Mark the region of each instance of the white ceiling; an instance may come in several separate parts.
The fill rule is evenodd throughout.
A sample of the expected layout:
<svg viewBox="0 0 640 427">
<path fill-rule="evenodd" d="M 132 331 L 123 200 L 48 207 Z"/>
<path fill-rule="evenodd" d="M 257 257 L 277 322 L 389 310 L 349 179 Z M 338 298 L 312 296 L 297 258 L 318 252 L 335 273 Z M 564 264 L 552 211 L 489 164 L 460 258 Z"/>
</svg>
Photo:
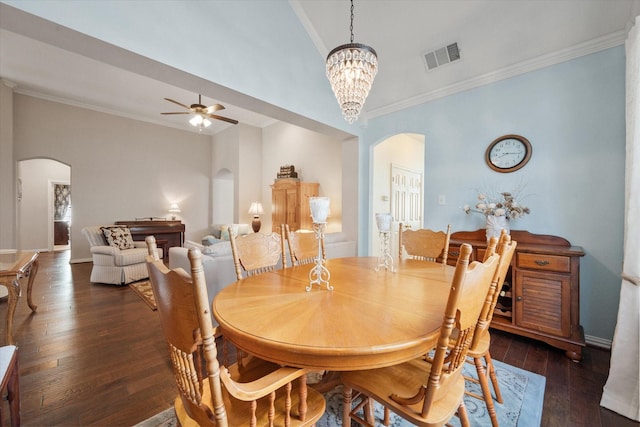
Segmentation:
<svg viewBox="0 0 640 427">
<path fill-rule="evenodd" d="M 621 44 L 635 16 L 640 13 L 640 0 L 361 0 L 355 2 L 354 41 L 372 46 L 378 53 L 379 71 L 365 106 L 365 116 L 370 118 L 443 96 Z M 160 112 L 179 111 L 179 107 L 162 99 L 168 97 L 188 105 L 197 102 L 197 94 L 6 30 L 0 15 L 0 78 L 16 85 L 17 92 L 160 124 L 194 130 L 186 122 L 188 116 L 160 116 Z M 350 4 L 345 0 L 289 0 L 291 6 L 323 57 L 335 46 L 349 42 Z M 422 54 L 456 41 L 461 49 L 461 60 L 427 72 Z M 226 108 L 218 113 L 253 126 L 263 127 L 275 121 L 270 117 L 223 102 Z M 215 120 L 208 133 L 215 133 L 232 125 Z M 203 97 L 203 104 L 210 105 L 221 101 Z"/>
</svg>

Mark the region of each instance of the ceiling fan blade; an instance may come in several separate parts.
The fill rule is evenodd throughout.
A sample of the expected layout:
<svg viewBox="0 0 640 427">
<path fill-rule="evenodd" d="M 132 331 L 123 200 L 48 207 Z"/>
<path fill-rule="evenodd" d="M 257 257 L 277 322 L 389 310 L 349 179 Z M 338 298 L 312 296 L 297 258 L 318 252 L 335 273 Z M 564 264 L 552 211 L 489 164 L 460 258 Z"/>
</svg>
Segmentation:
<svg viewBox="0 0 640 427">
<path fill-rule="evenodd" d="M 208 117 L 215 119 L 220 120 L 233 124 L 238 124 L 238 121 L 233 119 L 227 118 L 222 116 L 211 114 L 204 114 Z"/>
<path fill-rule="evenodd" d="M 178 105 L 189 110 L 190 110 L 190 107 L 186 105 L 172 99 L 168 98 L 163 98 L 166 100 L 173 103 Z"/>
<path fill-rule="evenodd" d="M 181 114 L 179 115 L 188 114 L 193 114 L 190 112 L 163 112 L 160 114 L 164 115 L 168 115 Z"/>
<path fill-rule="evenodd" d="M 211 114 L 217 111 L 219 111 L 225 109 L 225 108 L 223 105 L 219 104 L 215 104 L 206 108 L 206 113 Z"/>
</svg>

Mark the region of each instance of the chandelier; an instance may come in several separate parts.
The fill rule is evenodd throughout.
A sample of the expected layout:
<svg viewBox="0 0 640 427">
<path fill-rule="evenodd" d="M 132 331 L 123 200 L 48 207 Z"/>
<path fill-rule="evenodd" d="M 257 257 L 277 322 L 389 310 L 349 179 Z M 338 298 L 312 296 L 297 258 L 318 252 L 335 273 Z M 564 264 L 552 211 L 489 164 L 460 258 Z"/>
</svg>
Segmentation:
<svg viewBox="0 0 640 427">
<path fill-rule="evenodd" d="M 338 46 L 331 51 L 327 57 L 326 64 L 326 72 L 334 93 L 341 108 L 344 118 L 351 124 L 357 120 L 369 92 L 377 71 L 377 55 L 374 49 L 369 46 L 354 42 L 353 28 L 354 12 L 353 0 L 351 0 L 351 8 L 350 43 Z"/>
</svg>

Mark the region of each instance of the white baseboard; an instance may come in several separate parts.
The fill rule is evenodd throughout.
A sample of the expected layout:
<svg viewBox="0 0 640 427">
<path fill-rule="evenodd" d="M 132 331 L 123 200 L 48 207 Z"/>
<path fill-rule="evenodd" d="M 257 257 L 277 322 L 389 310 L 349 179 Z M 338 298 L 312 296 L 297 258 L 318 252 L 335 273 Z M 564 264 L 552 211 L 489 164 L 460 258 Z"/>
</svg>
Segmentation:
<svg viewBox="0 0 640 427">
<path fill-rule="evenodd" d="M 72 264 L 79 263 L 83 263 L 92 262 L 92 258 L 82 258 L 78 259 L 70 259 L 69 263 Z"/>
<path fill-rule="evenodd" d="M 585 335 L 585 338 L 586 344 L 596 347 L 598 347 L 606 349 L 611 349 L 612 344 L 612 340 L 610 340 L 598 337 L 587 335 Z"/>
</svg>

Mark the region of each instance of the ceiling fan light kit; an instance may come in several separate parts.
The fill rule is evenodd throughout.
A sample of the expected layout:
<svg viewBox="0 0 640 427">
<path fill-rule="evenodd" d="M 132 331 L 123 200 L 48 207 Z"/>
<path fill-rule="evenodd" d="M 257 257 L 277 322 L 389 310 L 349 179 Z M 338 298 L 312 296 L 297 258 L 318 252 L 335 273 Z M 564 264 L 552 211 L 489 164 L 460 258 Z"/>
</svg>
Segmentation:
<svg viewBox="0 0 640 427">
<path fill-rule="evenodd" d="M 173 112 L 165 112 L 160 114 L 166 115 L 185 114 L 193 114 L 193 117 L 188 121 L 191 125 L 201 130 L 210 126 L 212 123 L 210 119 L 215 119 L 227 122 L 233 124 L 238 124 L 237 120 L 213 114 L 213 113 L 226 108 L 220 104 L 215 104 L 208 107 L 202 104 L 200 93 L 198 96 L 198 103 L 189 106 L 169 98 L 163 98 L 166 100 L 184 108 L 189 111 Z"/>
<path fill-rule="evenodd" d="M 351 0 L 351 23 L 350 28 L 351 42 L 334 48 L 327 57 L 326 64 L 326 74 L 342 111 L 344 118 L 351 124 L 357 120 L 366 99 L 368 95 L 377 72 L 377 54 L 372 47 L 359 43 L 354 43 L 353 27 L 354 13 L 353 0 Z"/>
</svg>

